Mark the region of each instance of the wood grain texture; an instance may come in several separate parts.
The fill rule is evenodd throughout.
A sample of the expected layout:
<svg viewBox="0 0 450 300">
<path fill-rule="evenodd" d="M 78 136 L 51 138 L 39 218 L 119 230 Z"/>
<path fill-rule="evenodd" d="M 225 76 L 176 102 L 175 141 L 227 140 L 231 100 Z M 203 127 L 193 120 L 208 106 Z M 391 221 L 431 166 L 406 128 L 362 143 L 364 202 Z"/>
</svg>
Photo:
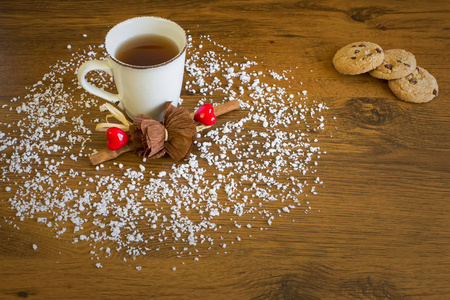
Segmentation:
<svg viewBox="0 0 450 300">
<path fill-rule="evenodd" d="M 267 70 L 293 69 L 293 74 L 303 82 L 310 98 L 324 101 L 328 106 L 328 131 L 318 134 L 321 148 L 328 152 L 320 158 L 316 174 L 326 185 L 311 199 L 312 211 L 307 214 L 300 210 L 292 210 L 288 217 L 281 217 L 267 230 L 251 229 L 251 236 L 219 252 L 206 250 L 198 263 L 187 257 L 182 265 L 169 246 L 133 261 L 123 252 L 115 252 L 97 268 L 91 256 L 89 243 L 73 243 L 67 235 L 56 239 L 51 231 L 31 219 L 9 223 L 15 212 L 9 208 L 9 194 L 0 186 L 0 299 L 140 299 L 144 298 L 171 299 L 450 299 L 450 138 L 449 70 L 450 5 L 448 1 L 361 1 L 283 1 L 267 0 L 235 1 L 8 1 L 0 2 L 0 104 L 10 104 L 10 99 L 27 94 L 24 88 L 33 85 L 59 60 L 70 60 L 72 51 L 66 45 L 79 50 L 100 43 L 111 26 L 130 17 L 145 15 L 155 15 L 175 20 L 196 38 L 206 35 L 244 57 L 256 57 Z M 368 40 L 380 44 L 384 49 L 399 48 L 412 52 L 420 65 L 434 75 L 440 87 L 439 96 L 428 104 L 416 105 L 400 101 L 389 91 L 387 82 L 365 75 L 347 76 L 336 73 L 331 62 L 334 53 L 341 47 L 355 40 Z M 96 175 L 107 175 L 108 169 L 94 171 L 89 160 L 67 161 L 65 167 Z M 171 160 L 163 158 L 150 167 L 156 172 L 170 170 Z M 182 91 L 186 107 L 191 110 L 201 97 Z M 1 109 L 0 122 L 15 123 L 21 117 Z M 128 152 L 120 162 L 135 167 L 140 163 Z M 21 182 L 21 175 L 8 175 L 11 182 Z M 91 146 L 100 150 L 103 141 L 93 141 Z M 224 219 L 224 232 L 232 228 Z M 71 80 L 74 75 L 68 73 L 64 79 Z M 38 244 L 38 251 L 33 250 L 32 244 Z M 232 116 L 225 116 L 223 120 L 232 120 Z M 139 272 L 134 266 L 143 266 Z"/>
</svg>

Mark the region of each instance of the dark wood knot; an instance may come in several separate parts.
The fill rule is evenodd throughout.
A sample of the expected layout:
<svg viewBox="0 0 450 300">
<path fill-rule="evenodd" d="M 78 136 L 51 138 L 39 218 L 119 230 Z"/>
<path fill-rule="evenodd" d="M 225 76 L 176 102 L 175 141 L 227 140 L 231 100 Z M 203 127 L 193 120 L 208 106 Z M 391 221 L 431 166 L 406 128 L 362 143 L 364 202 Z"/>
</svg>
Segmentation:
<svg viewBox="0 0 450 300">
<path fill-rule="evenodd" d="M 397 289 L 397 287 L 391 282 L 385 279 L 371 276 L 357 278 L 345 281 L 340 287 L 341 291 L 341 295 L 343 295 L 349 298 L 354 299 L 407 299 L 408 297 Z"/>
<path fill-rule="evenodd" d="M 396 104 L 393 104 L 389 99 L 381 98 L 352 98 L 347 101 L 346 105 L 349 113 L 355 121 L 357 123 L 360 125 L 378 126 L 382 126 L 392 120 L 396 114 L 397 110 Z"/>
<path fill-rule="evenodd" d="M 377 7 L 359 7 L 361 8 L 356 8 L 352 9 L 348 12 L 349 16 L 355 21 L 363 23 L 368 20 L 372 19 L 377 16 L 386 13 L 381 9 Z"/>
<path fill-rule="evenodd" d="M 384 25 L 382 24 L 377 24 L 375 27 L 375 29 L 384 31 L 389 29 Z"/>
</svg>

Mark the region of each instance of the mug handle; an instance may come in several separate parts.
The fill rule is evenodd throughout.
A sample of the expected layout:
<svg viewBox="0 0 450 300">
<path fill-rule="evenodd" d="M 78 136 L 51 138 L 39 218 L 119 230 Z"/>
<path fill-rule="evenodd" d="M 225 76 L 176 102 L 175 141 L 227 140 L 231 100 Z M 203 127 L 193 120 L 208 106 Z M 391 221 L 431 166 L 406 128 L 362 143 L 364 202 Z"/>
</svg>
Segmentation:
<svg viewBox="0 0 450 300">
<path fill-rule="evenodd" d="M 106 91 L 93 85 L 87 81 L 85 77 L 88 72 L 96 70 L 104 71 L 109 75 L 113 76 L 111 67 L 108 60 L 90 60 L 82 64 L 78 70 L 77 74 L 78 80 L 82 87 L 88 92 L 99 97 L 109 101 L 117 105 L 121 104 L 120 103 L 120 99 L 118 94 L 114 94 Z"/>
</svg>

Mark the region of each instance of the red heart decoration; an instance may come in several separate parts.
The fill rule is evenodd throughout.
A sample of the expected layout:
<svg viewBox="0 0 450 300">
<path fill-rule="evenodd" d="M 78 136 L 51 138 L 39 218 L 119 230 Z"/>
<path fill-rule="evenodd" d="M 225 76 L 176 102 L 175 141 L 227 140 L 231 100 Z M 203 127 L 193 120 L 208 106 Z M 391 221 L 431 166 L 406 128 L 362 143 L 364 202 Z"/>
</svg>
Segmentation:
<svg viewBox="0 0 450 300">
<path fill-rule="evenodd" d="M 201 106 L 200 106 L 198 110 L 195 112 L 194 116 L 194 120 L 200 123 L 208 126 L 213 125 L 216 123 L 216 117 L 214 113 L 214 109 L 212 105 L 210 104 L 205 104 Z"/>
<path fill-rule="evenodd" d="M 108 138 L 107 144 L 107 148 L 111 150 L 117 150 L 123 147 L 129 140 L 129 136 L 126 132 L 121 129 L 117 127 L 110 127 L 106 132 L 107 140 Z"/>
</svg>

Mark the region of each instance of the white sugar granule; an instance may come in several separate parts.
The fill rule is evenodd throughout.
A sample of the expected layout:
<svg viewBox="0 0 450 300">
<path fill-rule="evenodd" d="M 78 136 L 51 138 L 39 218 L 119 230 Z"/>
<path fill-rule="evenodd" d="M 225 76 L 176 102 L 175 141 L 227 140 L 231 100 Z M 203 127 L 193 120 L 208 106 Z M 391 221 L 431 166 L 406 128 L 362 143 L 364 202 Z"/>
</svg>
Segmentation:
<svg viewBox="0 0 450 300">
<path fill-rule="evenodd" d="M 32 245 L 34 251 L 35 249 L 35 252 L 38 248 L 39 247 L 35 244 Z"/>
<path fill-rule="evenodd" d="M 92 258 L 109 257 L 114 250 L 133 258 L 169 249 L 178 257 L 194 255 L 196 261 L 201 257 L 197 245 L 206 244 L 208 249 L 229 248 L 252 228 L 266 229 L 273 224 L 274 218 L 289 213 L 296 207 L 303 207 L 306 214 L 312 208 L 303 198 L 315 195 L 324 182 L 315 174 L 320 156 L 327 153 L 320 148 L 320 132 L 325 130 L 327 105 L 323 102 L 307 98 L 303 83 L 298 84 L 290 70 L 263 70 L 259 61 L 240 58 L 229 49 L 216 43 L 208 36 L 199 37 L 202 47 L 196 46 L 196 41 L 189 35 L 185 88 L 188 93 L 200 95 L 197 107 L 204 103 L 220 104 L 220 101 L 239 100 L 243 110 L 235 121 L 221 122 L 200 134 L 191 155 L 187 160 L 157 172 L 152 171 L 152 160 L 141 159 L 141 164 L 126 165 L 118 160 L 90 169 L 87 156 L 99 150 L 90 148 L 93 140 L 101 136 L 94 132 L 95 124 L 104 120 L 105 112 L 100 112 L 98 101 L 79 86 L 75 72 L 82 62 L 93 57 L 104 58 L 103 46 L 91 47 L 73 53 L 70 61 L 57 61 L 39 82 L 27 89 L 27 96 L 13 98 L 10 105 L 2 107 L 2 113 L 18 115 L 17 123 L 0 123 L 0 155 L 2 182 L 9 194 L 9 205 L 15 212 L 15 217 L 8 220 L 9 224 L 33 218 L 39 226 L 45 226 L 51 230 L 56 238 L 71 236 L 73 243 L 90 243 Z M 112 81 L 99 74 L 92 78 L 94 84 L 108 88 L 113 86 Z M 75 161 L 82 169 L 68 169 L 64 164 Z M 229 225 L 217 225 L 219 219 Z M 10 178 L 17 178 L 14 184 Z"/>
</svg>

